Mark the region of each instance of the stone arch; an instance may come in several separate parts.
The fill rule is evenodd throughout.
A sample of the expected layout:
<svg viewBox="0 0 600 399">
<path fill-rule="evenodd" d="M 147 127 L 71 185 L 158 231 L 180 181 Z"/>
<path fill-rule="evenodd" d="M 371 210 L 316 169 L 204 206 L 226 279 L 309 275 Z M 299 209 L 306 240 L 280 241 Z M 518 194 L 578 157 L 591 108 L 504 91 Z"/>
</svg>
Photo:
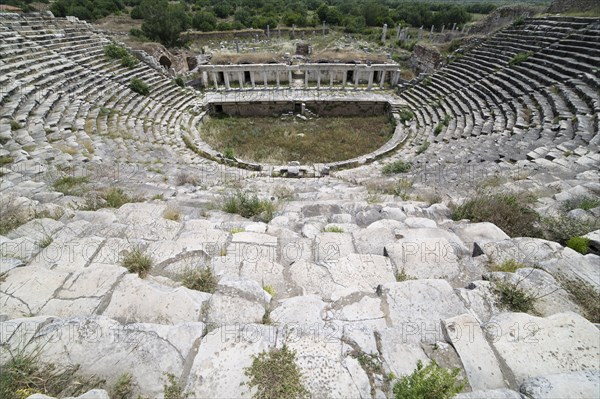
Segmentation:
<svg viewBox="0 0 600 399">
<path fill-rule="evenodd" d="M 160 65 L 168 69 L 171 67 L 172 63 L 170 59 L 166 56 L 164 55 L 162 55 L 159 60 Z"/>
</svg>

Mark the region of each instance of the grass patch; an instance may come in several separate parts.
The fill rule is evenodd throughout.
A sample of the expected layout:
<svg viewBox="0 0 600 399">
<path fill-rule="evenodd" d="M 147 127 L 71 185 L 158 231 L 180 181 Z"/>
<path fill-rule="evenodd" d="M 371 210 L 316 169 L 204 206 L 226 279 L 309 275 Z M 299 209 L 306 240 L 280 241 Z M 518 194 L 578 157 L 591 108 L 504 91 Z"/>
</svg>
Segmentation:
<svg viewBox="0 0 600 399">
<path fill-rule="evenodd" d="M 429 148 L 430 144 L 431 143 L 427 140 L 425 140 L 418 149 L 416 153 L 419 155 L 423 153 Z"/>
<path fill-rule="evenodd" d="M 568 240 L 567 242 L 567 246 L 572 249 L 584 255 L 588 253 L 589 251 L 589 247 L 590 241 L 589 239 L 585 237 L 581 237 L 577 236 L 578 237 L 573 237 Z"/>
<path fill-rule="evenodd" d="M 13 119 L 11 119 L 10 122 L 11 131 L 13 131 L 18 130 L 23 128 L 23 127 L 20 123 Z"/>
<path fill-rule="evenodd" d="M 469 219 L 472 222 L 491 222 L 501 229 L 511 237 L 541 237 L 542 233 L 538 225 L 540 219 L 539 215 L 526 204 L 526 200 L 519 196 L 507 195 L 500 194 L 476 197 L 459 206 L 455 206 L 451 216 L 453 220 Z"/>
<path fill-rule="evenodd" d="M 407 274 L 404 268 L 402 268 L 402 269 L 397 272 L 396 271 L 395 277 L 397 282 L 402 282 L 416 279 L 415 277 Z"/>
<path fill-rule="evenodd" d="M 341 227 L 335 226 L 331 226 L 326 228 L 325 229 L 324 227 L 323 232 L 336 233 L 343 233 L 344 231 Z"/>
<path fill-rule="evenodd" d="M 40 362 L 34 354 L 16 353 L 2 366 L 0 377 L 0 398 L 7 399 L 23 399 L 35 393 L 39 393 L 55 397 L 78 396 L 92 389 L 99 388 L 103 385 L 104 381 L 94 377 L 87 377 L 76 375 L 79 367 L 75 366 L 60 367 L 54 364 Z"/>
<path fill-rule="evenodd" d="M 493 288 L 498 297 L 498 306 L 513 312 L 519 312 L 528 313 L 532 311 L 537 297 L 528 294 L 522 289 L 518 287 L 518 283 L 513 283 L 505 281 L 495 281 L 493 287 Z"/>
<path fill-rule="evenodd" d="M 239 157 L 241 159 L 257 162 L 268 162 L 284 164 L 290 161 L 298 161 L 302 163 L 332 162 L 350 159 L 375 150 L 383 145 L 392 137 L 394 130 L 393 124 L 388 117 L 382 116 L 344 117 L 323 117 L 300 121 L 291 118 L 269 117 L 211 117 L 203 124 L 202 137 L 209 145 L 218 150 L 227 158 Z"/>
<path fill-rule="evenodd" d="M 438 136 L 442 131 L 444 126 L 444 124 L 440 122 L 435 127 L 433 131 L 434 136 Z"/>
<path fill-rule="evenodd" d="M 153 262 L 151 257 L 143 252 L 141 248 L 137 247 L 131 251 L 124 257 L 122 261 L 122 265 L 131 273 L 137 273 L 140 278 L 144 278 L 152 267 L 153 266 Z"/>
<path fill-rule="evenodd" d="M 37 241 L 37 246 L 43 249 L 48 247 L 48 246 L 52 244 L 53 240 L 53 239 L 51 236 L 47 235 L 45 237 L 38 242 Z"/>
<path fill-rule="evenodd" d="M 174 80 L 174 83 L 178 86 L 182 88 L 184 88 L 185 84 L 183 78 L 181 76 L 177 76 Z"/>
<path fill-rule="evenodd" d="M 517 271 L 518 269 L 528 267 L 528 266 L 513 259 L 508 259 L 503 262 L 499 264 L 492 263 L 489 268 L 491 272 L 504 272 L 513 273 Z"/>
<path fill-rule="evenodd" d="M 587 211 L 600 206 L 600 199 L 596 198 L 592 198 L 587 196 L 582 196 L 561 202 L 561 207 L 564 212 L 568 212 L 575 209 L 581 209 Z"/>
<path fill-rule="evenodd" d="M 240 232 L 245 232 L 245 229 L 241 227 L 237 227 L 229 230 L 229 233 L 233 234 L 242 233 Z"/>
<path fill-rule="evenodd" d="M 167 383 L 163 385 L 164 393 L 164 399 L 184 399 L 188 398 L 188 395 L 184 393 L 184 389 L 183 388 L 176 379 L 176 377 L 172 374 L 166 373 Z"/>
<path fill-rule="evenodd" d="M 252 195 L 239 191 L 233 195 L 226 198 L 222 210 L 228 213 L 238 214 L 243 217 L 253 219 L 267 223 L 273 218 L 276 209 L 275 204 L 270 201 L 259 199 L 257 195 Z"/>
<path fill-rule="evenodd" d="M 210 293 L 214 293 L 217 286 L 218 280 L 213 271 L 210 267 L 203 267 L 201 268 L 194 268 L 186 270 L 181 277 L 181 281 L 184 287 L 193 290 Z"/>
<path fill-rule="evenodd" d="M 176 177 L 175 182 L 177 186 L 182 186 L 188 184 L 192 185 L 194 186 L 198 184 L 198 180 L 197 177 L 189 172 L 185 171 L 181 171 L 177 173 Z"/>
<path fill-rule="evenodd" d="M 132 197 L 127 194 L 120 188 L 111 188 L 105 193 L 104 198 L 108 207 L 115 208 L 120 208 L 123 204 L 134 202 L 138 202 L 138 200 Z"/>
<path fill-rule="evenodd" d="M 515 55 L 508 63 L 510 66 L 517 65 L 523 62 L 527 61 L 530 56 L 533 55 L 533 52 L 520 52 Z"/>
<path fill-rule="evenodd" d="M 83 185 L 89 182 L 89 178 L 82 176 L 77 177 L 75 176 L 66 176 L 58 179 L 53 183 L 53 189 L 58 192 L 71 196 L 82 196 L 85 192 Z"/>
<path fill-rule="evenodd" d="M 18 206 L 13 204 L 11 201 L 0 206 L 0 235 L 5 235 L 9 232 L 13 230 L 26 223 L 28 220 L 22 209 Z"/>
<path fill-rule="evenodd" d="M 600 323 L 600 293 L 590 284 L 580 280 L 560 279 L 561 284 L 570 295 L 572 300 L 582 308 L 584 317 L 593 323 Z"/>
<path fill-rule="evenodd" d="M 2 156 L 0 156 L 0 167 L 4 167 L 6 165 L 11 164 L 14 162 L 14 158 L 12 156 L 4 155 Z"/>
<path fill-rule="evenodd" d="M 302 377 L 299 369 L 296 363 L 296 354 L 285 345 L 280 349 L 274 348 L 269 351 L 265 351 L 253 357 L 253 361 L 251 366 L 245 369 L 245 375 L 249 378 L 248 385 L 251 388 L 257 388 L 253 398 L 268 399 L 275 399 L 286 398 L 291 399 L 308 397 L 309 393 L 302 382 Z"/>
<path fill-rule="evenodd" d="M 419 360 L 416 368 L 411 375 L 403 377 L 393 385 L 393 394 L 396 399 L 449 399 L 453 397 L 464 388 L 465 382 L 458 378 L 460 371 L 459 367 L 451 370 L 440 368 L 434 360 L 424 367 L 422 362 Z"/>
<path fill-rule="evenodd" d="M 135 92 L 141 95 L 147 96 L 150 92 L 149 87 L 145 82 L 141 80 L 136 78 L 132 78 L 129 85 L 130 89 Z"/>
<path fill-rule="evenodd" d="M 168 220 L 179 222 L 181 219 L 181 212 L 176 207 L 168 206 L 163 213 L 163 218 L 167 219 Z"/>
<path fill-rule="evenodd" d="M 129 373 L 125 373 L 120 376 L 112 389 L 111 388 L 110 397 L 113 399 L 128 399 L 133 397 L 133 376 Z"/>
<path fill-rule="evenodd" d="M 386 164 L 383 169 L 382 172 L 384 175 L 388 175 L 408 172 L 411 168 L 411 164 L 407 162 L 405 162 L 401 160 L 397 160 L 393 162 Z"/>
<path fill-rule="evenodd" d="M 265 285 L 261 288 L 263 288 L 263 290 L 273 297 L 276 295 L 276 290 L 270 285 Z"/>
</svg>

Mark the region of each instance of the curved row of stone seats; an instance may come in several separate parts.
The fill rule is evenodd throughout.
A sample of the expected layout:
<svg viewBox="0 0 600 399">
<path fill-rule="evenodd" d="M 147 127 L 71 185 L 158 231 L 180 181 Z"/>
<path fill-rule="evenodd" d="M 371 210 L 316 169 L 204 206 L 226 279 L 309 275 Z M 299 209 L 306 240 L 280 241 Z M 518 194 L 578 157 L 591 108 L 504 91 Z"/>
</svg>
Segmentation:
<svg viewBox="0 0 600 399">
<path fill-rule="evenodd" d="M 420 83 L 402 92 L 401 96 L 415 112 L 419 132 L 416 136 L 416 141 L 421 142 L 425 139 L 435 143 L 446 143 L 450 140 L 467 139 L 481 135 L 508 136 L 503 144 L 512 146 L 519 151 L 514 152 L 511 159 L 524 159 L 525 153 L 537 144 L 532 142 L 540 139 L 589 143 L 598 135 L 598 100 L 597 79 L 593 74 L 593 66 L 598 60 L 598 50 L 587 45 L 594 37 L 598 40 L 597 20 L 580 18 L 566 21 L 550 19 L 529 19 L 523 25 L 510 27 L 499 33 Z M 508 65 L 516 54 L 530 52 L 527 60 L 515 65 Z M 573 53 L 573 57 L 565 62 L 557 56 Z M 583 39 L 584 46 L 578 46 L 577 38 Z M 534 39 L 529 38 L 534 31 Z M 503 157 L 498 154 L 497 161 Z"/>
<path fill-rule="evenodd" d="M 137 140 L 159 141 L 179 147 L 181 143 L 170 138 L 180 128 L 182 117 L 196 105 L 196 97 L 187 90 L 183 90 L 152 68 L 141 62 L 133 69 L 124 68 L 117 62 L 106 59 L 103 54 L 103 48 L 110 41 L 101 35 L 92 32 L 87 24 L 70 22 L 59 18 L 32 17 L 28 15 L 1 21 L 3 29 L 0 41 L 17 43 L 21 50 L 18 54 L 11 53 L 13 47 L 7 46 L 6 55 L 4 47 L 0 51 L 5 64 L 1 66 L 3 71 L 12 71 L 1 81 L 9 86 L 3 92 L 2 105 L 2 117 L 14 119 L 32 131 L 35 126 L 51 132 L 53 144 L 62 146 L 74 133 L 73 129 L 79 129 L 78 135 L 88 136 L 86 141 L 98 143 L 97 137 L 91 138 L 94 134 L 101 136 L 104 141 L 110 141 L 112 136 L 121 129 L 125 136 Z M 149 85 L 151 93 L 148 97 L 141 96 L 129 90 L 129 80 L 135 77 L 142 79 Z M 127 145 L 120 144 L 121 151 L 116 151 L 124 160 L 132 155 Z M 40 145 L 47 144 L 44 135 L 38 135 L 36 143 Z M 116 112 L 117 117 L 109 123 L 106 114 Z M 104 155 L 110 157 L 112 151 L 106 151 Z"/>
</svg>

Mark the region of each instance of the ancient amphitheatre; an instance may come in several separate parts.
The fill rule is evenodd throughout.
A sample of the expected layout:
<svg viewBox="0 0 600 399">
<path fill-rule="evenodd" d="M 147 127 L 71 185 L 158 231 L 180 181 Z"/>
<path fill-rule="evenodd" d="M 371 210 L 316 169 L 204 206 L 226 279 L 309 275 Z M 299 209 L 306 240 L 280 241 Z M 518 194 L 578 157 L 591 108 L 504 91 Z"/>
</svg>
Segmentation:
<svg viewBox="0 0 600 399">
<path fill-rule="evenodd" d="M 259 38 L 220 40 L 179 53 L 157 45 L 143 51 L 101 25 L 45 12 L 0 12 L 0 392 L 3 398 L 238 398 L 263 397 L 362 398 L 591 398 L 600 396 L 600 16 L 565 13 L 577 2 L 561 1 L 535 13 L 526 7 L 494 12 L 468 29 L 448 28 L 449 32 L 409 31 L 418 41 L 410 56 L 412 68 L 385 55 L 386 45 L 364 51 L 364 61 L 334 51 L 311 57 L 303 46 L 337 34 L 320 26 L 303 31 L 265 29 Z M 342 159 L 301 162 L 283 150 L 281 158 L 268 157 L 289 140 L 309 140 L 313 127 L 267 142 L 263 161 L 238 156 L 240 137 L 259 136 L 271 124 L 288 128 L 327 119 L 341 133 L 329 144 L 325 133 L 316 140 L 340 152 L 350 126 L 341 119 L 381 117 L 390 131 L 365 127 L 353 134 L 379 135 L 379 144 Z M 206 129 L 228 119 L 235 126 L 227 144 L 207 143 Z M 277 45 L 301 50 L 268 59 L 251 48 Z M 433 50 L 435 41 L 460 44 L 445 53 Z M 385 34 L 395 43 L 406 32 L 391 26 Z M 339 33 L 337 43 L 355 40 Z M 432 379 L 445 379 L 444 391 Z"/>
</svg>

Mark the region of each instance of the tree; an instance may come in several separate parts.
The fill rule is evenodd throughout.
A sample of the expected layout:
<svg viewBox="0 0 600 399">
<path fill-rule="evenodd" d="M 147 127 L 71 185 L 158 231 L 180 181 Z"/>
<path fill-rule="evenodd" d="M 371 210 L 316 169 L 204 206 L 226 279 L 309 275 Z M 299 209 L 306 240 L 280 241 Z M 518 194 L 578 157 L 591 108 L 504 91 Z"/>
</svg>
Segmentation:
<svg viewBox="0 0 600 399">
<path fill-rule="evenodd" d="M 143 0 L 140 6 L 140 12 L 144 19 L 142 26 L 142 30 L 147 37 L 153 40 L 157 40 L 169 47 L 171 47 L 179 44 L 179 37 L 180 33 L 189 27 L 188 17 L 184 4 L 169 4 L 168 0 Z"/>
<path fill-rule="evenodd" d="M 216 16 L 212 12 L 206 11 L 202 11 L 195 13 L 192 19 L 192 26 L 194 29 L 206 32 L 215 30 L 217 24 L 217 20 Z"/>
</svg>

